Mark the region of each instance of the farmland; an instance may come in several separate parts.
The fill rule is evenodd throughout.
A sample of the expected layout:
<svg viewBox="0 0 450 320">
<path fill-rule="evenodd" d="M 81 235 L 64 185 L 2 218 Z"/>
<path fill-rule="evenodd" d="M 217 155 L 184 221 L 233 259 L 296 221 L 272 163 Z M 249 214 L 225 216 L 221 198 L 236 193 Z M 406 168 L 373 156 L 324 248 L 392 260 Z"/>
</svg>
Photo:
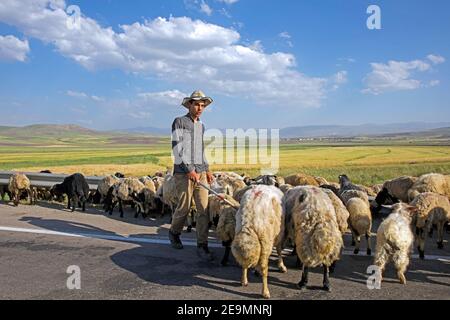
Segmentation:
<svg viewBox="0 0 450 320">
<path fill-rule="evenodd" d="M 332 145 L 328 146 L 318 145 L 300 145 L 286 144 L 280 146 L 280 167 L 279 174 L 284 175 L 299 172 L 322 176 L 331 181 L 336 181 L 339 174 L 346 173 L 357 183 L 370 184 L 379 183 L 387 179 L 401 175 L 418 175 L 429 172 L 450 172 L 450 146 L 411 146 L 391 145 L 361 146 L 363 145 L 348 146 Z M 119 171 L 129 175 L 137 176 L 151 174 L 159 170 L 165 171 L 172 166 L 170 143 L 168 139 L 162 138 L 146 144 L 122 143 L 123 144 L 112 143 L 106 139 L 101 141 L 95 140 L 81 144 L 78 140 L 53 143 L 49 145 L 5 146 L 0 146 L 0 170 L 36 171 L 49 169 L 56 173 L 68 173 L 81 172 L 87 175 L 104 175 Z M 261 165 L 240 165 L 232 164 L 228 165 L 214 164 L 212 170 L 229 170 L 239 172 L 245 172 L 251 175 L 259 175 Z"/>
</svg>

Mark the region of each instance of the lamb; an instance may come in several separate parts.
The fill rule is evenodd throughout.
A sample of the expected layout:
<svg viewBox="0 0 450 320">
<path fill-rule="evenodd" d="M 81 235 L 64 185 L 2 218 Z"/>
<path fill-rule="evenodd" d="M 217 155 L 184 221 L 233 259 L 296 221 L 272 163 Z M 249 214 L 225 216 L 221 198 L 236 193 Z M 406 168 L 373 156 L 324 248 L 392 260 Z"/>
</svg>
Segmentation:
<svg viewBox="0 0 450 320">
<path fill-rule="evenodd" d="M 34 197 L 33 192 L 31 189 L 31 185 L 30 181 L 26 175 L 20 173 L 16 173 L 10 177 L 8 187 L 10 194 L 10 200 L 13 200 L 14 205 L 17 206 L 19 205 L 20 197 L 23 192 L 26 192 L 32 206 L 34 203 Z"/>
<path fill-rule="evenodd" d="M 230 173 L 225 174 L 221 173 L 223 174 L 216 174 L 216 178 L 213 184 L 212 185 L 212 189 L 217 192 L 220 193 L 224 193 L 229 195 L 233 195 L 236 192 L 246 187 L 248 187 L 247 186 L 240 176 L 236 174 L 235 175 L 231 175 Z"/>
<path fill-rule="evenodd" d="M 229 196 L 224 196 L 233 206 L 223 202 L 219 204 L 218 213 L 218 217 L 216 227 L 216 232 L 219 238 L 222 242 L 222 244 L 225 248 L 225 252 L 221 264 L 224 266 L 226 266 L 228 262 L 231 249 L 231 244 L 235 237 L 236 219 L 236 214 L 237 210 L 233 207 L 239 207 L 239 203 Z"/>
<path fill-rule="evenodd" d="M 155 184 L 152 178 L 147 176 L 144 176 L 140 178 L 139 177 L 139 181 L 143 183 L 145 187 L 149 189 L 150 190 L 155 193 L 157 189 L 156 188 Z"/>
<path fill-rule="evenodd" d="M 410 202 L 417 196 L 421 193 L 427 192 L 431 192 L 439 194 L 446 196 L 450 199 L 450 175 L 446 175 L 440 174 L 432 173 L 430 174 L 422 175 L 413 185 L 408 191 L 408 198 Z"/>
<path fill-rule="evenodd" d="M 112 187 L 111 198 L 108 200 L 113 202 L 112 203 L 108 203 L 107 206 L 109 210 L 109 215 L 112 215 L 113 210 L 116 204 L 119 203 L 119 208 L 120 216 L 122 219 L 124 214 L 123 209 L 123 202 L 127 202 L 131 201 L 134 205 L 134 200 L 132 194 L 135 193 L 135 195 L 140 193 L 146 187 L 138 179 L 134 178 L 125 178 L 117 184 Z"/>
<path fill-rule="evenodd" d="M 169 174 L 165 176 L 162 186 L 157 190 L 156 195 L 162 202 L 163 205 L 162 208 L 161 214 L 163 215 L 165 210 L 164 210 L 166 206 L 170 208 L 170 213 L 173 214 L 176 207 L 178 203 L 178 199 L 174 177 Z"/>
<path fill-rule="evenodd" d="M 247 271 L 249 268 L 256 267 L 260 269 L 262 276 L 262 296 L 265 298 L 270 298 L 270 294 L 267 283 L 268 269 L 269 258 L 271 254 L 273 246 L 276 246 L 278 257 L 278 267 L 281 272 L 288 272 L 283 262 L 282 254 L 282 246 L 284 230 L 284 214 L 282 208 L 282 199 L 283 195 L 280 190 L 272 186 L 259 185 L 244 194 L 240 208 L 236 214 L 236 221 L 235 238 L 232 244 L 232 253 L 236 260 L 242 267 L 242 277 L 241 282 L 243 286 L 248 286 Z"/>
<path fill-rule="evenodd" d="M 312 186 L 301 186 L 289 190 L 284 199 L 286 211 L 286 216 L 290 215 L 290 220 L 286 220 L 286 227 L 294 238 L 297 255 L 303 264 L 303 270 L 301 280 L 298 284 L 299 289 L 304 289 L 308 282 L 308 269 L 322 265 L 324 270 L 323 285 L 324 290 L 331 291 L 329 280 L 329 270 L 339 258 L 343 244 L 342 235 L 339 229 L 335 211 L 331 201 L 327 194 L 320 188 Z"/>
<path fill-rule="evenodd" d="M 374 262 L 375 265 L 379 267 L 381 277 L 387 263 L 392 260 L 396 268 L 398 277 L 401 284 L 406 284 L 405 272 L 409 263 L 409 258 L 412 248 L 414 237 L 411 229 L 412 215 L 416 213 L 417 208 L 403 203 L 399 203 L 392 206 L 393 211 L 381 224 L 378 229 L 377 234 L 376 252 Z"/>
<path fill-rule="evenodd" d="M 100 196 L 100 200 L 99 203 L 103 202 L 107 195 L 110 188 L 120 183 L 121 179 L 116 177 L 115 175 L 111 175 L 105 177 L 99 182 L 97 190 Z"/>
<path fill-rule="evenodd" d="M 89 194 L 89 186 L 84 176 L 80 172 L 72 175 L 65 178 L 61 184 L 57 184 L 52 187 L 50 191 L 53 197 L 61 197 L 66 193 L 68 197 L 68 209 L 70 209 L 72 203 L 72 212 L 74 212 L 77 204 L 81 202 L 82 211 L 85 212 L 85 204 L 88 198 Z"/>
<path fill-rule="evenodd" d="M 360 236 L 365 235 L 367 243 L 367 255 L 371 255 L 371 244 L 370 240 L 372 223 L 372 218 L 370 208 L 368 203 L 360 198 L 354 197 L 347 201 L 346 207 L 350 215 L 349 218 L 349 225 L 352 232 L 352 245 L 356 245 L 355 246 L 354 254 L 358 254 L 360 249 Z"/>
<path fill-rule="evenodd" d="M 431 230 L 433 222 L 437 224 L 438 236 L 438 248 L 443 249 L 443 239 L 444 225 L 446 221 L 450 220 L 450 203 L 447 197 L 439 194 L 428 192 L 420 194 L 414 198 L 410 205 L 417 207 L 417 212 L 413 219 L 413 223 L 416 229 L 416 233 L 418 244 L 419 257 L 424 260 L 425 254 L 424 249 L 426 237 L 424 232 L 428 229 Z"/>
<path fill-rule="evenodd" d="M 135 203 L 136 205 L 136 211 L 135 218 L 138 218 L 139 214 L 142 214 L 143 218 L 145 219 L 149 214 L 151 210 L 155 210 L 157 207 L 156 198 L 156 194 L 152 189 L 145 186 L 139 193 L 135 192 L 131 192 L 131 197 Z"/>
<path fill-rule="evenodd" d="M 322 189 L 328 196 L 330 199 L 335 210 L 337 223 L 342 235 L 343 235 L 347 232 L 348 228 L 348 221 L 350 214 L 347 209 L 338 196 L 336 196 L 334 192 L 331 190 L 324 188 L 326 189 Z"/>
<path fill-rule="evenodd" d="M 156 191 L 163 185 L 164 181 L 164 177 L 154 176 L 156 177 L 152 177 L 154 178 L 152 179 L 155 186 L 155 189 Z"/>
<path fill-rule="evenodd" d="M 209 216 L 210 222 L 212 222 L 214 226 L 217 226 L 221 211 L 226 207 L 229 206 L 227 203 L 220 199 L 217 195 L 211 194 L 210 193 L 208 200 L 208 204 L 207 211 Z M 231 202 L 231 203 L 235 203 L 238 208 L 239 204 L 233 197 L 225 194 L 219 194 L 220 196 L 221 197 Z"/>
</svg>

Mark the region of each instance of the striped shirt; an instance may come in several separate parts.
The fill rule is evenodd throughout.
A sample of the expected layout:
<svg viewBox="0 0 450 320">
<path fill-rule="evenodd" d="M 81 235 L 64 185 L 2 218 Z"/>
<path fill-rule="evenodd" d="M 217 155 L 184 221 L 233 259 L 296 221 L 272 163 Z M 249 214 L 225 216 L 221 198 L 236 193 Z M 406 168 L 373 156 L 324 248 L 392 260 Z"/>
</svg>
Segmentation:
<svg viewBox="0 0 450 320">
<path fill-rule="evenodd" d="M 172 125 L 172 148 L 174 159 L 174 173 L 188 173 L 195 170 L 198 173 L 206 172 L 209 171 L 209 166 L 204 153 L 205 148 L 203 138 L 205 130 L 204 124 L 200 121 L 194 122 L 189 113 L 187 115 L 175 119 Z"/>
</svg>

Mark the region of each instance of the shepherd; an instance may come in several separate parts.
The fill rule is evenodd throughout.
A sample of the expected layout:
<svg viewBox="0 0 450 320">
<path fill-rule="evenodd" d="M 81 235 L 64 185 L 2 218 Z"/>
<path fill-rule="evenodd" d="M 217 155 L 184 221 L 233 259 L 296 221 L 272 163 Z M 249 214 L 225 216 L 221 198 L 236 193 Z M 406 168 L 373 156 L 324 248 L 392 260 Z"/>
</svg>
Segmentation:
<svg viewBox="0 0 450 320">
<path fill-rule="evenodd" d="M 204 110 L 213 102 L 212 98 L 206 96 L 202 91 L 199 90 L 192 93 L 190 97 L 184 98 L 182 105 L 190 111 L 186 115 L 175 119 L 172 125 L 172 147 L 174 158 L 174 176 L 179 203 L 173 215 L 171 227 L 169 231 L 169 237 L 172 247 L 176 249 L 183 249 L 183 245 L 180 239 L 181 234 L 191 207 L 192 199 L 195 201 L 197 212 L 197 221 L 196 225 L 197 241 L 197 253 L 200 258 L 207 261 L 211 261 L 215 258 L 208 248 L 209 218 L 206 211 L 208 203 L 208 190 L 200 185 L 210 184 L 214 181 L 214 176 L 209 170 L 209 165 L 205 156 L 205 148 L 203 136 L 205 131 L 205 127 L 200 118 Z"/>
</svg>

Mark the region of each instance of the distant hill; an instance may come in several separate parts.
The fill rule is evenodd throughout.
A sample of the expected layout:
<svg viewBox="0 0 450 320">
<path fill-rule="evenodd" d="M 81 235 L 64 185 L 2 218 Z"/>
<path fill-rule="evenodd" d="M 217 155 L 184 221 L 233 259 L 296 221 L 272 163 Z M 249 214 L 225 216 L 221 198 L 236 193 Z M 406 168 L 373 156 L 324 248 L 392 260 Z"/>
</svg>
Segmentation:
<svg viewBox="0 0 450 320">
<path fill-rule="evenodd" d="M 283 138 L 305 138 L 328 137 L 352 137 L 371 136 L 403 133 L 416 132 L 421 132 L 443 128 L 450 127 L 450 122 L 435 123 L 417 122 L 411 122 L 407 123 L 379 124 L 365 124 L 352 126 L 338 125 L 308 126 L 291 127 L 280 130 L 280 136 Z"/>
<path fill-rule="evenodd" d="M 33 125 L 21 127 L 0 127 L 0 134 L 4 136 L 15 137 L 34 137 L 38 136 L 42 137 L 49 136 L 49 137 L 81 135 L 96 135 L 100 134 L 99 132 L 79 126 L 75 125 L 54 125 L 40 124 L 38 125 Z"/>
<path fill-rule="evenodd" d="M 132 128 L 123 130 L 119 130 L 122 132 L 132 133 L 145 134 L 149 134 L 155 136 L 170 136 L 171 134 L 171 130 L 170 128 L 166 128 L 146 127 L 135 127 L 137 128 Z"/>
</svg>

